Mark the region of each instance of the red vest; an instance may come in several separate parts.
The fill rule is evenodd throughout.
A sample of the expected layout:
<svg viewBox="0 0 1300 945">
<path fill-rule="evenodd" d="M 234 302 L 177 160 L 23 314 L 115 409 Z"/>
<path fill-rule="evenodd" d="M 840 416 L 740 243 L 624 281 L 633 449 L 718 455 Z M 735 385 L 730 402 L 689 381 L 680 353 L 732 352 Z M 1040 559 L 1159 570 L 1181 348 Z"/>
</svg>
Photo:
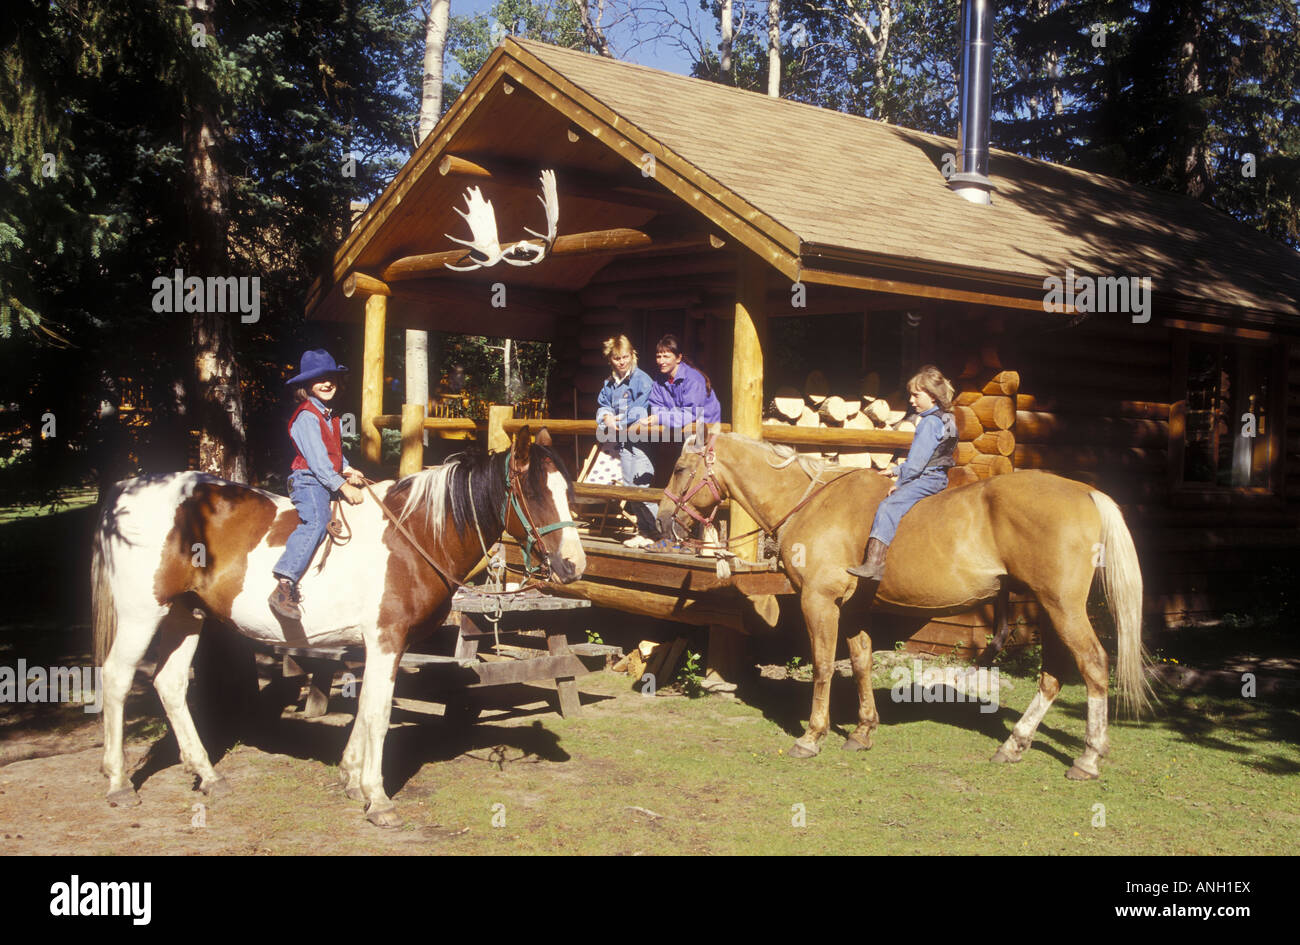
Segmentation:
<svg viewBox="0 0 1300 945">
<path fill-rule="evenodd" d="M 343 469 L 343 459 L 341 439 L 341 423 L 336 415 L 327 420 L 309 399 L 301 402 L 289 420 L 289 432 L 302 410 L 308 410 L 318 418 L 321 429 L 321 437 L 334 470 L 341 474 Z M 308 469 L 310 465 L 294 443 L 295 457 L 291 465 L 292 470 Z"/>
</svg>

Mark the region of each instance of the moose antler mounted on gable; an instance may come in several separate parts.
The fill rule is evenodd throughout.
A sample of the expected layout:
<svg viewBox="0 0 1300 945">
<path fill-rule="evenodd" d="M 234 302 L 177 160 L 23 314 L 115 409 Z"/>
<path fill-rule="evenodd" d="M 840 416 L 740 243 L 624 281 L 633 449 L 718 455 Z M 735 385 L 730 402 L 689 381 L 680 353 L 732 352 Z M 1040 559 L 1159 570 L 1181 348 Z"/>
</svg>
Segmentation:
<svg viewBox="0 0 1300 945">
<path fill-rule="evenodd" d="M 515 266 L 529 266 L 541 262 L 551 251 L 557 235 L 559 209 L 554 170 L 543 170 L 541 174 L 542 195 L 537 197 L 546 211 L 547 233 L 542 234 L 525 226 L 526 232 L 538 238 L 542 243 L 520 240 L 504 248 L 500 245 L 494 210 L 491 201 L 484 199 L 478 187 L 469 187 L 466 192 L 467 209 L 452 208 L 470 225 L 471 240 L 463 240 L 447 234 L 447 238 L 470 249 L 470 265 L 460 266 L 445 263 L 446 268 L 456 271 L 469 271 L 493 266 L 502 261 Z"/>
</svg>

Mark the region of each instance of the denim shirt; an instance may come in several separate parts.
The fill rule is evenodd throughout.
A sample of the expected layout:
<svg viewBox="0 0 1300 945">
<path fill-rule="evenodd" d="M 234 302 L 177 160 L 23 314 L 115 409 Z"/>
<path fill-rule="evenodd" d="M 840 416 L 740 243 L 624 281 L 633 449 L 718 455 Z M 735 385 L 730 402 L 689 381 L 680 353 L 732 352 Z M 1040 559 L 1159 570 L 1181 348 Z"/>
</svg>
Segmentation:
<svg viewBox="0 0 1300 945">
<path fill-rule="evenodd" d="M 951 456 L 957 437 L 955 420 L 950 413 L 944 415 L 936 405 L 924 412 L 917 423 L 912 444 L 905 462 L 899 469 L 898 483 L 899 487 L 914 480 L 930 469 L 936 469 L 946 475 L 946 465 L 952 465 Z M 930 465 L 936 457 L 940 462 Z M 947 463 L 942 462 L 946 457 Z"/>
<path fill-rule="evenodd" d="M 321 435 L 319 418 L 305 409 L 295 420 L 290 431 L 291 438 L 308 464 L 309 470 L 331 493 L 337 491 L 345 481 L 344 477 L 335 472 Z M 330 409 L 315 396 L 309 395 L 309 400 L 328 420 L 332 415 Z M 343 463 L 344 473 L 351 468 L 344 456 Z"/>
<path fill-rule="evenodd" d="M 605 418 L 611 415 L 622 430 L 646 417 L 650 394 L 653 383 L 646 372 L 634 366 L 621 381 L 612 376 L 608 377 L 598 395 L 598 407 L 596 417 L 598 424 Z M 621 431 L 617 439 L 623 439 Z M 609 438 L 614 439 L 611 431 Z"/>
</svg>

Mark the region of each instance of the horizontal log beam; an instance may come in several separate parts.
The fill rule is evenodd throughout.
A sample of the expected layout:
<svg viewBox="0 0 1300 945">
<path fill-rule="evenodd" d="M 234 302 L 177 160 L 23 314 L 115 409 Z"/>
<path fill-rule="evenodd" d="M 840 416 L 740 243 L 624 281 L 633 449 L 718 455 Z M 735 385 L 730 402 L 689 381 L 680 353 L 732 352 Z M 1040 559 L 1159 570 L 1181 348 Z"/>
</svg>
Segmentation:
<svg viewBox="0 0 1300 945">
<path fill-rule="evenodd" d="M 1168 421 L 1171 407 L 1168 403 L 1097 398 L 1057 397 L 1026 394 L 1019 394 L 1016 399 L 1016 410 L 1045 412 L 1050 413 L 1054 412 L 1100 416 L 1122 417 Z"/>
<path fill-rule="evenodd" d="M 1055 443 L 1077 446 L 1118 446 L 1167 448 L 1169 441 L 1169 426 L 1167 421 L 1028 411 L 1022 410 L 1016 413 L 1016 439 L 1023 443 Z"/>
<path fill-rule="evenodd" d="M 364 297 L 374 295 L 391 296 L 391 289 L 385 282 L 372 276 L 354 271 L 346 276 L 342 283 L 342 290 L 345 298 L 351 298 L 357 295 Z"/>
<path fill-rule="evenodd" d="M 548 256 L 614 255 L 641 252 L 712 248 L 709 233 L 699 232 L 654 234 L 648 231 L 629 228 L 615 228 L 557 237 Z M 381 276 L 386 283 L 449 274 L 448 265 L 468 265 L 473 259 L 467 247 L 452 250 L 402 257 L 388 264 Z M 534 239 L 500 244 L 504 253 L 524 243 L 536 243 Z"/>
<path fill-rule="evenodd" d="M 803 427 L 768 425 L 761 429 L 762 438 L 768 442 L 790 445 L 833 446 L 851 446 L 893 450 L 909 448 L 913 438 L 913 433 L 888 430 L 861 430 L 842 428 Z"/>
<path fill-rule="evenodd" d="M 1014 466 L 1020 469 L 1077 470 L 1097 470 L 1101 472 L 1138 471 L 1154 475 L 1167 466 L 1167 449 L 1129 449 L 1073 447 L 1039 446 L 1018 444 L 1014 453 Z"/>
</svg>

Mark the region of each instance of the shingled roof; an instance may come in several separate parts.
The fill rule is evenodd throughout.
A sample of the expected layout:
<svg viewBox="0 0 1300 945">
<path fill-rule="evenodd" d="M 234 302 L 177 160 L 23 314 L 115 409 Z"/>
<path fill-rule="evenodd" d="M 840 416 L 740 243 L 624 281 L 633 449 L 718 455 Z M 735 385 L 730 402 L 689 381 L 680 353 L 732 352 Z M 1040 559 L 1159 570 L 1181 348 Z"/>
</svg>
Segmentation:
<svg viewBox="0 0 1300 945">
<path fill-rule="evenodd" d="M 594 136 L 629 163 L 653 153 L 659 182 L 688 201 L 714 225 L 759 252 L 790 278 L 924 294 L 927 284 L 985 291 L 1029 309 L 1041 302 L 1043 278 L 1073 269 L 1078 274 L 1149 276 L 1158 301 L 1179 311 L 1300 325 L 1300 254 L 1198 201 L 994 149 L 989 172 L 997 188 L 990 207 L 969 203 L 948 189 L 940 168 L 957 142 L 859 117 L 527 40 L 511 39 L 498 48 L 459 100 L 403 171 L 421 172 L 450 141 L 457 113 L 483 105 L 492 85 L 514 78 L 539 97 L 532 107 L 558 109 L 579 125 L 603 126 Z M 375 233 L 363 225 L 339 254 L 336 279 L 360 253 L 355 243 Z M 402 194 L 402 174 L 367 214 L 382 221 L 385 203 Z"/>
</svg>

